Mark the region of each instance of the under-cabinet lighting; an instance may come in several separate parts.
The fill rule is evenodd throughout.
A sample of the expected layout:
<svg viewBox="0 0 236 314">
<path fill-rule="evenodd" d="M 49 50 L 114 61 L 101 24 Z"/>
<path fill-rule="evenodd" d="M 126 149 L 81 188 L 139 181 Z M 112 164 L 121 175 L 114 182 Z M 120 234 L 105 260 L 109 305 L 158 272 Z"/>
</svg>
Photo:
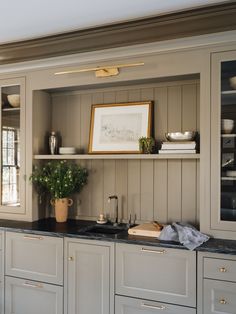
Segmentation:
<svg viewBox="0 0 236 314">
<path fill-rule="evenodd" d="M 82 69 L 78 69 L 63 71 L 54 73 L 54 75 L 61 75 L 78 73 L 89 72 L 95 72 L 96 77 L 104 77 L 115 76 L 119 74 L 119 69 L 122 68 L 130 67 L 143 66 L 144 64 L 144 62 L 140 62 L 138 63 L 122 64 L 100 67 L 101 66 L 90 68 Z"/>
</svg>

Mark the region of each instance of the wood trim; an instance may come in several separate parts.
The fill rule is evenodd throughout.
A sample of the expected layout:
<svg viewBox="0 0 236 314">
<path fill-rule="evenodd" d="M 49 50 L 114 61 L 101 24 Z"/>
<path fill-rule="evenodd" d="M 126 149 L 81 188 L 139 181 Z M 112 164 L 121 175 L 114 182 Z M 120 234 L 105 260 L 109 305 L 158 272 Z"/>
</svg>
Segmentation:
<svg viewBox="0 0 236 314">
<path fill-rule="evenodd" d="M 160 16 L 104 26 L 60 34 L 29 40 L 5 44 L 0 45 L 0 64 L 6 64 L 65 55 L 84 52 L 106 49 L 138 44 L 174 39 L 223 31 L 236 30 L 236 1 L 231 1 L 228 3 L 214 6 L 210 6 L 168 14 Z"/>
</svg>

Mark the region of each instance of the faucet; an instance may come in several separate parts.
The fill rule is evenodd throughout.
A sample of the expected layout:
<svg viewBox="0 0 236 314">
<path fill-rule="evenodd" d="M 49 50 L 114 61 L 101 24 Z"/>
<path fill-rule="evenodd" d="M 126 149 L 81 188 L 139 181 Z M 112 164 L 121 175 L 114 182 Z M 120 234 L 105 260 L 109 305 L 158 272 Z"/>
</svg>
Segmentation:
<svg viewBox="0 0 236 314">
<path fill-rule="evenodd" d="M 115 211 L 116 213 L 115 216 L 116 214 L 115 219 L 115 223 L 112 225 L 117 226 L 118 224 L 118 199 L 117 195 L 112 195 L 108 197 L 108 203 L 110 203 L 112 199 L 115 199 L 116 200 L 116 204 Z"/>
</svg>

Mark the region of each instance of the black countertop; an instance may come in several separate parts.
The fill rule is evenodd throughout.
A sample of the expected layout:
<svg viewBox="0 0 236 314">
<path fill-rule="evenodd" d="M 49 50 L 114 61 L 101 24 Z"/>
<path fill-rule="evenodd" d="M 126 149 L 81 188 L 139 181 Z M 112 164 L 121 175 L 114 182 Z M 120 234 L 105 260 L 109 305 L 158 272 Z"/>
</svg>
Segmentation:
<svg viewBox="0 0 236 314">
<path fill-rule="evenodd" d="M 56 223 L 55 219 L 51 218 L 47 219 L 44 219 L 33 222 L 28 222 L 9 220 L 0 220 L 0 230 L 29 233 L 34 234 L 49 236 L 66 237 L 98 240 L 116 242 L 151 246 L 182 249 L 186 249 L 184 246 L 177 242 L 165 241 L 161 241 L 155 238 L 128 235 L 128 231 L 124 231 L 118 234 L 94 234 L 85 231 L 91 226 L 96 225 L 96 222 L 83 220 L 69 220 L 65 223 Z M 195 250 L 198 251 L 218 253 L 236 255 L 236 240 L 216 239 L 212 238 Z"/>
</svg>

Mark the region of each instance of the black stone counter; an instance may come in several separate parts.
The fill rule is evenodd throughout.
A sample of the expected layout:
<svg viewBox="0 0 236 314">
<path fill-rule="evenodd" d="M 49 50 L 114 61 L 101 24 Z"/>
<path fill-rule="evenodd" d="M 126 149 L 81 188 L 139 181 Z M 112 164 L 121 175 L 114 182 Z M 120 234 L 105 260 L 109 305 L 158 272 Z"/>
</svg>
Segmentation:
<svg viewBox="0 0 236 314">
<path fill-rule="evenodd" d="M 98 240 L 134 244 L 161 247 L 183 249 L 187 249 L 178 242 L 162 241 L 154 238 L 129 235 L 127 231 L 124 231 L 118 234 L 96 234 L 85 231 L 90 227 L 97 224 L 96 222 L 83 220 L 69 220 L 65 223 L 56 223 L 55 219 L 50 218 L 32 222 L 27 222 L 8 220 L 0 220 L 0 230 L 19 232 L 48 236 L 66 237 Z M 236 240 L 212 239 L 211 239 L 195 250 L 197 251 L 227 254 L 236 255 Z"/>
</svg>

